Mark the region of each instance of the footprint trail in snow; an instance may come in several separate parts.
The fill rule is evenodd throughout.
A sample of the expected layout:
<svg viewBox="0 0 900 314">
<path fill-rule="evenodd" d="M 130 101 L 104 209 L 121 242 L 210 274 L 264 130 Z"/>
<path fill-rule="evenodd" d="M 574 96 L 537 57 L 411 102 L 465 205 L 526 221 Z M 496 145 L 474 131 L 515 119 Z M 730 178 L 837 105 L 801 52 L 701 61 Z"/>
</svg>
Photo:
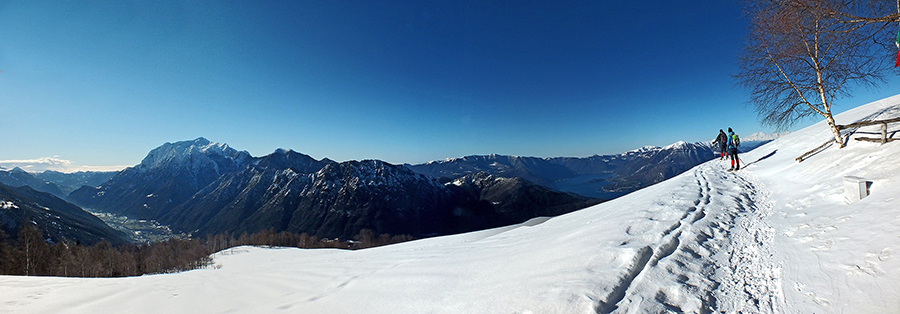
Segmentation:
<svg viewBox="0 0 900 314">
<path fill-rule="evenodd" d="M 634 243 L 625 242 L 622 246 L 641 245 L 619 282 L 604 299 L 598 302 L 596 313 L 741 313 L 777 313 L 783 307 L 784 299 L 781 284 L 781 267 L 774 261 L 771 246 L 776 231 L 767 222 L 773 206 L 767 201 L 768 195 L 752 175 L 741 172 L 726 172 L 713 162 L 693 169 L 693 180 L 684 180 L 686 184 L 657 200 L 657 208 L 646 209 L 645 220 L 636 221 L 626 229 L 628 235 L 634 237 Z M 651 227 L 661 222 L 671 224 L 665 228 Z M 677 212 L 681 217 L 671 218 Z"/>
</svg>

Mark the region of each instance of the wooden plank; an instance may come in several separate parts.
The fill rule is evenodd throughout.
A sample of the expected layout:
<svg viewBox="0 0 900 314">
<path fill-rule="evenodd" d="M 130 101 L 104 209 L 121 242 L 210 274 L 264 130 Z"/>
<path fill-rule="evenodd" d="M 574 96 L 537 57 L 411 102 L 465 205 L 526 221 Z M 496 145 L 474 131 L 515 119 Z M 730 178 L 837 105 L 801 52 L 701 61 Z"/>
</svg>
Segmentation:
<svg viewBox="0 0 900 314">
<path fill-rule="evenodd" d="M 860 137 L 856 138 L 853 138 L 858 141 L 862 141 L 878 143 L 883 143 L 882 140 L 881 138 L 873 138 Z M 884 143 L 899 140 L 897 139 L 886 139 L 885 138 Z"/>
<path fill-rule="evenodd" d="M 840 130 L 844 129 L 861 127 L 881 124 L 892 123 L 900 122 L 900 118 L 891 118 L 893 119 L 879 120 L 870 120 L 862 121 L 846 125 L 839 125 L 836 127 Z"/>
<path fill-rule="evenodd" d="M 818 147 L 812 150 L 805 153 L 799 157 L 795 158 L 796 161 L 801 162 L 805 159 L 804 158 L 819 151 L 824 147 L 829 144 L 834 143 L 834 141 L 833 140 L 829 140 Z"/>
<path fill-rule="evenodd" d="M 859 141 L 865 141 L 879 143 L 883 144 L 889 142 L 897 140 L 898 139 L 887 139 L 887 123 L 893 123 L 900 122 L 900 117 L 883 120 L 870 120 L 862 121 L 846 125 L 838 125 L 836 126 L 838 130 L 863 127 L 863 126 L 882 125 L 882 138 L 854 138 Z M 801 162 L 807 157 L 819 151 L 828 144 L 834 141 L 829 141 L 814 149 L 805 153 L 799 157 L 795 158 L 796 161 Z"/>
</svg>

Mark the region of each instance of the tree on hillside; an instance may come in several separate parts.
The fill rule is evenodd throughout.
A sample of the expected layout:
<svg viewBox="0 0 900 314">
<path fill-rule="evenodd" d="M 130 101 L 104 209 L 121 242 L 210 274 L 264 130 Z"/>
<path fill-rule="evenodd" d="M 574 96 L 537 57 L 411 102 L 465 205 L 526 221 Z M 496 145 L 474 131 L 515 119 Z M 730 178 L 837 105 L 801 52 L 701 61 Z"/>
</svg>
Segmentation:
<svg viewBox="0 0 900 314">
<path fill-rule="evenodd" d="M 47 273 L 48 263 L 45 257 L 49 254 L 49 246 L 45 240 L 40 230 L 35 225 L 23 223 L 18 236 L 24 254 L 24 258 L 22 268 L 24 275 L 28 276 L 37 275 L 43 275 Z"/>
<path fill-rule="evenodd" d="M 882 73 L 890 67 L 889 59 L 882 56 L 884 50 L 875 48 L 876 37 L 885 34 L 888 22 L 849 22 L 845 16 L 869 16 L 884 6 L 870 0 L 748 0 L 748 13 L 751 20 L 748 40 L 740 59 L 740 73 L 736 76 L 740 84 L 751 91 L 751 100 L 763 123 L 783 129 L 806 117 L 820 115 L 827 121 L 835 141 L 841 147 L 845 146 L 840 131 L 832 115 L 835 99 L 841 96 L 849 96 L 848 88 L 851 83 L 871 88 L 884 81 Z"/>
</svg>

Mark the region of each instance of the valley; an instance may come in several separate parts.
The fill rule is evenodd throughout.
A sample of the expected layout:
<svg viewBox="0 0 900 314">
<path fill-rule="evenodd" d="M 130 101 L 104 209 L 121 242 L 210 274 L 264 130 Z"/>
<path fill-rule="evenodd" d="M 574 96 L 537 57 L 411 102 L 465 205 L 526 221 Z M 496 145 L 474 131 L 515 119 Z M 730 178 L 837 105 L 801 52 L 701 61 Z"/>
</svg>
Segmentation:
<svg viewBox="0 0 900 314">
<path fill-rule="evenodd" d="M 107 213 L 85 208 L 85 210 L 95 216 L 114 229 L 127 235 L 130 241 L 134 243 L 142 243 L 146 244 L 163 241 L 171 239 L 184 239 L 189 238 L 189 235 L 184 233 L 175 233 L 167 226 L 161 224 L 155 220 L 131 219 L 126 216 L 111 213 Z"/>
</svg>

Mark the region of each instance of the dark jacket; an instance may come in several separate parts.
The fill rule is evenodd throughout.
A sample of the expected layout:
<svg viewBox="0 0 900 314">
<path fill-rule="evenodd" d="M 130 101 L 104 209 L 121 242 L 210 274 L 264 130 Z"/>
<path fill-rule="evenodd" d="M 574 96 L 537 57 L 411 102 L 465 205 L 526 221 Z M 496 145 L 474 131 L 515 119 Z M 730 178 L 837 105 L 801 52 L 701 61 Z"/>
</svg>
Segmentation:
<svg viewBox="0 0 900 314">
<path fill-rule="evenodd" d="M 728 140 L 728 137 L 721 129 L 719 134 L 713 143 L 715 144 L 717 143 L 722 147 L 724 148 L 727 144 Z"/>
</svg>

